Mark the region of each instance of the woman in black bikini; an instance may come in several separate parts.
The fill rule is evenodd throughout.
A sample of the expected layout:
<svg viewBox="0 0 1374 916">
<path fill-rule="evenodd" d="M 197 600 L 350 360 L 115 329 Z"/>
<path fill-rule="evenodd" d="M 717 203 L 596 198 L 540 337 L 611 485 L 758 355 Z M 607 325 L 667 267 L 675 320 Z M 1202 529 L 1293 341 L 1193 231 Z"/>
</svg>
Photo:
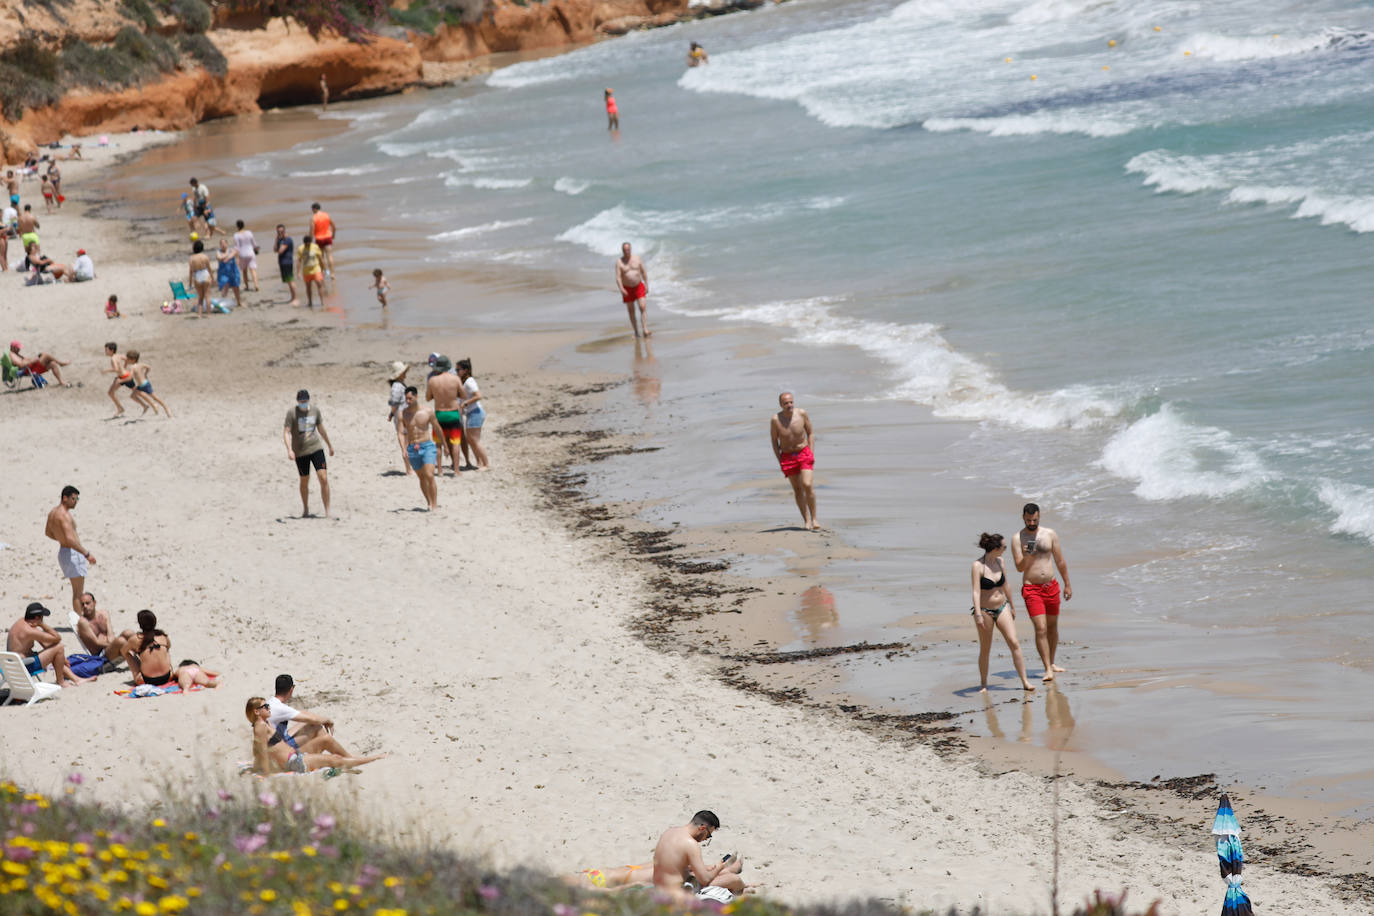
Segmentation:
<svg viewBox="0 0 1374 916">
<path fill-rule="evenodd" d="M 146 684 L 154 686 L 164 687 L 175 682 L 187 691 L 194 684 L 210 687 L 218 686 L 218 674 L 203 668 L 193 661 L 186 660 L 174 669 L 170 660 L 170 637 L 163 631 L 157 628 L 157 620 L 152 611 L 146 609 L 138 612 L 137 619 L 140 629 L 140 634 L 128 642 L 123 652 L 136 685 Z"/>
<path fill-rule="evenodd" d="M 984 551 L 983 556 L 973 562 L 971 572 L 972 595 L 974 603 L 971 609 L 976 623 L 979 641 L 979 667 L 982 693 L 987 691 L 989 663 L 994 628 L 1002 633 L 1011 652 L 1014 665 L 1024 690 L 1032 692 L 1035 688 L 1027 679 L 1024 660 L 1017 638 L 1014 621 L 1014 609 L 1011 602 L 1011 591 L 1007 586 L 1002 557 L 1006 549 L 1006 541 L 1002 535 L 983 532 L 977 545 Z"/>
</svg>

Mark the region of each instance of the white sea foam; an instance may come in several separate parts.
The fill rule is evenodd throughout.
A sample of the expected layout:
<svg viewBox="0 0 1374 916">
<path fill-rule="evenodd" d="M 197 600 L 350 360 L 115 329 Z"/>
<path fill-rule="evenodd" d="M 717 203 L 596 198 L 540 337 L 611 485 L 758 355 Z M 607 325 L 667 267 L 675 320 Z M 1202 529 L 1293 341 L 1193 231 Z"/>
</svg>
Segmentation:
<svg viewBox="0 0 1374 916">
<path fill-rule="evenodd" d="M 447 175 L 444 180 L 445 186 L 454 188 L 467 187 L 490 190 L 504 190 L 524 188 L 532 184 L 533 178 L 521 178 L 511 179 L 488 177 L 465 178 L 454 175 Z"/>
<path fill-rule="evenodd" d="M 294 154 L 305 156 L 317 154 L 323 152 L 326 148 L 318 146 L 309 146 L 305 147 L 293 149 Z"/>
<path fill-rule="evenodd" d="M 1348 40 L 1352 34 L 1344 30 L 1330 29 L 1321 32 L 1290 36 L 1281 33 L 1256 36 L 1230 36 L 1204 32 L 1192 34 L 1178 44 L 1176 53 L 1180 55 L 1186 50 L 1194 57 L 1224 62 L 1233 62 L 1284 57 L 1329 49 L 1337 47 L 1342 40 Z"/>
<path fill-rule="evenodd" d="M 1161 192 L 1188 194 L 1210 191 L 1225 192 L 1224 203 L 1294 206 L 1293 219 L 1318 219 L 1322 225 L 1342 224 L 1360 233 L 1374 231 L 1374 193 L 1360 194 L 1329 190 L 1299 181 L 1304 179 L 1368 183 L 1363 176 L 1340 170 L 1336 163 L 1348 156 L 1374 152 L 1374 136 L 1368 133 L 1328 138 L 1322 141 L 1207 156 L 1188 156 L 1157 149 L 1136 155 L 1126 163 L 1125 171 L 1143 175 L 1143 183 Z"/>
<path fill-rule="evenodd" d="M 499 220 L 479 225 L 447 231 L 427 236 L 430 239 L 436 241 L 448 241 L 492 233 L 507 229 L 528 225 L 533 222 L 533 217 L 514 220 Z"/>
<path fill-rule="evenodd" d="M 344 120 L 354 123 L 364 123 L 376 121 L 386 117 L 390 113 L 386 111 L 362 112 L 355 112 L 348 110 L 337 110 L 321 112 L 318 117 L 325 120 Z"/>
<path fill-rule="evenodd" d="M 569 177 L 559 177 L 554 184 L 554 190 L 571 196 L 575 196 L 581 194 L 591 186 L 591 182 L 586 180 L 577 179 Z"/>
<path fill-rule="evenodd" d="M 289 173 L 289 177 L 300 178 L 342 176 L 359 176 L 382 171 L 384 166 L 377 164 L 359 166 L 341 167 L 325 170 L 317 170 L 295 171 Z"/>
<path fill-rule="evenodd" d="M 1113 436 L 1106 445 L 1098 462 L 1104 468 L 1117 476 L 1136 482 L 1135 494 L 1143 499 L 1154 501 L 1196 497 L 1219 498 L 1235 494 L 1260 484 L 1271 476 L 1254 450 L 1222 429 L 1188 423 L 1171 405 L 1165 404 L 1155 413 L 1137 420 Z"/>
<path fill-rule="evenodd" d="M 1050 392 L 1014 392 L 1001 383 L 988 367 L 952 348 L 933 324 L 901 324 L 860 319 L 840 314 L 841 298 L 820 297 L 743 307 L 688 310 L 678 310 L 698 317 L 716 317 L 725 321 L 746 321 L 788 329 L 789 341 L 815 347 L 854 346 L 883 362 L 895 384 L 883 395 L 929 405 L 938 417 L 991 422 L 1019 429 L 1043 429 L 1093 426 L 1118 415 L 1124 406 L 1119 399 L 1083 385 Z"/>
<path fill-rule="evenodd" d="M 1351 484 L 1338 483 L 1328 478 L 1319 483 L 1318 494 L 1321 500 L 1337 516 L 1330 526 L 1332 533 L 1356 535 L 1374 544 L 1374 489 Z"/>
<path fill-rule="evenodd" d="M 924 129 L 934 132 L 950 132 L 964 130 L 980 132 L 996 137 L 1024 136 L 1048 133 L 1055 134 L 1078 134 L 1101 138 L 1120 136 L 1138 129 L 1140 124 L 1104 117 L 1082 115 L 1069 112 L 1042 113 L 996 117 L 958 118 L 930 118 L 921 123 Z"/>
<path fill-rule="evenodd" d="M 825 210 L 843 205 L 846 199 L 842 196 L 819 196 L 810 198 L 750 206 L 728 206 L 697 210 L 657 210 L 632 208 L 623 204 L 601 211 L 585 222 L 571 228 L 557 237 L 561 240 L 580 244 L 599 254 L 617 254 L 623 241 L 630 241 L 638 248 L 667 235 L 685 235 L 708 229 L 755 224 L 780 219 L 806 211 Z"/>
<path fill-rule="evenodd" d="M 374 141 L 379 152 L 397 158 L 404 158 L 429 152 L 441 146 L 445 141 L 441 140 L 435 140 L 419 142 L 401 142 L 390 140 Z"/>
</svg>

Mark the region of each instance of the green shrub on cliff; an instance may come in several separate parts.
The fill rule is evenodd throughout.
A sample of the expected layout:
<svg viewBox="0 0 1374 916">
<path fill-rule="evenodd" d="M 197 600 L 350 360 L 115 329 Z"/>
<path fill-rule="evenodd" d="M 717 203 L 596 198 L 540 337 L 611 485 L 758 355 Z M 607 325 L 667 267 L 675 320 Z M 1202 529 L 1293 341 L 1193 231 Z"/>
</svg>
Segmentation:
<svg viewBox="0 0 1374 916">
<path fill-rule="evenodd" d="M 126 26 L 117 35 L 113 45 L 114 49 L 130 58 L 147 75 L 170 71 L 176 68 L 179 61 L 179 54 L 170 41 L 161 35 L 154 33 L 146 35 L 132 26 Z"/>
<path fill-rule="evenodd" d="M 486 0 L 413 0 L 408 9 L 391 8 L 388 13 L 390 19 L 394 24 L 431 35 L 440 23 L 453 26 L 478 21 L 486 7 Z"/>
<path fill-rule="evenodd" d="M 51 49 L 41 46 L 31 38 L 25 38 L 0 54 L 0 112 L 6 120 L 17 121 L 26 109 L 38 108 L 55 103 L 62 95 L 58 84 L 60 69 L 58 55 Z"/>
<path fill-rule="evenodd" d="M 213 17 L 210 8 L 201 0 L 171 0 L 169 11 L 182 25 L 186 31 L 194 33 L 203 33 L 211 27 Z"/>
<path fill-rule="evenodd" d="M 178 36 L 177 44 L 181 51 L 195 61 L 212 75 L 221 76 L 227 74 L 227 61 L 222 53 L 205 34 L 183 34 Z"/>
<path fill-rule="evenodd" d="M 150 31 L 158 27 L 159 21 L 157 14 L 148 0 L 121 0 L 119 7 L 121 12 L 128 18 L 142 25 L 144 29 Z"/>
</svg>

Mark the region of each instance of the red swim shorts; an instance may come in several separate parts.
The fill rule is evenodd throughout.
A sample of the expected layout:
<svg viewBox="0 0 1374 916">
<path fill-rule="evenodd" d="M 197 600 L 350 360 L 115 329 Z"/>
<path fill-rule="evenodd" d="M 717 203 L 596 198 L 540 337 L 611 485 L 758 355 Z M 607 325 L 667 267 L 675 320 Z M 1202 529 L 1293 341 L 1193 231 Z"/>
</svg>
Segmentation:
<svg viewBox="0 0 1374 916">
<path fill-rule="evenodd" d="M 789 478 L 798 475 L 803 468 L 809 470 L 814 468 L 814 457 L 809 445 L 798 452 L 782 453 L 779 459 L 781 469 L 785 477 Z"/>
<path fill-rule="evenodd" d="M 627 304 L 646 297 L 647 293 L 647 288 L 646 283 L 642 282 L 633 289 L 623 293 L 623 302 Z"/>
<path fill-rule="evenodd" d="M 1060 587 L 1057 579 L 1044 583 L 1024 583 L 1021 589 L 1023 603 L 1030 617 L 1034 617 L 1043 615 L 1058 616 L 1060 605 Z"/>
</svg>

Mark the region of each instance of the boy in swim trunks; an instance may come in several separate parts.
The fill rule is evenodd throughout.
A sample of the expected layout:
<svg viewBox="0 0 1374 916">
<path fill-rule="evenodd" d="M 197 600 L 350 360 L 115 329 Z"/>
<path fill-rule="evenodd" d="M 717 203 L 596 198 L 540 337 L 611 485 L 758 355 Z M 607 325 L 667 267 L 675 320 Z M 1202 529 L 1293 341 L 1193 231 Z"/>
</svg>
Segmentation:
<svg viewBox="0 0 1374 916">
<path fill-rule="evenodd" d="M 420 405 L 418 401 L 418 389 L 412 385 L 405 388 L 405 408 L 401 411 L 398 427 L 398 439 L 419 479 L 421 490 L 430 511 L 438 508 L 435 469 L 437 450 L 434 440 L 443 434 L 434 411 Z"/>
<path fill-rule="evenodd" d="M 142 397 L 160 405 L 167 417 L 170 417 L 170 411 L 166 404 L 155 394 L 148 378 L 150 367 L 140 362 L 140 353 L 136 350 L 129 350 L 127 354 L 127 370 L 131 373 L 135 388 L 133 394 L 135 398 Z M 153 409 L 156 416 L 156 406 Z"/>
<path fill-rule="evenodd" d="M 101 374 L 112 373 L 114 377 L 108 390 L 107 394 L 115 405 L 116 412 L 111 419 L 120 417 L 124 412 L 124 408 L 116 396 L 117 389 L 122 386 L 132 389 L 136 388 L 131 375 L 127 370 L 125 357 L 117 353 L 117 344 L 111 340 L 104 345 L 105 354 L 109 360 L 109 367 L 101 370 Z M 135 399 L 139 396 L 135 393 L 130 393 Z M 145 413 L 147 408 L 145 404 Z"/>
<path fill-rule="evenodd" d="M 1044 667 L 1043 681 L 1053 681 L 1055 674 L 1066 670 L 1055 663 L 1057 649 L 1060 600 L 1060 588 L 1055 576 L 1056 567 L 1063 580 L 1063 601 L 1070 600 L 1073 594 L 1059 538 L 1056 532 L 1039 524 L 1040 510 L 1036 503 L 1027 503 L 1023 508 L 1024 526 L 1012 543 L 1015 568 L 1023 573 L 1022 598 L 1035 629 L 1037 649 Z"/>
<path fill-rule="evenodd" d="M 779 397 L 780 411 L 770 419 L 769 437 L 776 458 L 784 475 L 792 485 L 795 500 L 803 518 L 803 528 L 816 531 L 821 527 L 816 518 L 816 503 L 813 480 L 814 457 L 812 450 L 814 436 L 809 416 L 806 411 L 794 407 L 793 393 L 783 392 Z"/>
</svg>

